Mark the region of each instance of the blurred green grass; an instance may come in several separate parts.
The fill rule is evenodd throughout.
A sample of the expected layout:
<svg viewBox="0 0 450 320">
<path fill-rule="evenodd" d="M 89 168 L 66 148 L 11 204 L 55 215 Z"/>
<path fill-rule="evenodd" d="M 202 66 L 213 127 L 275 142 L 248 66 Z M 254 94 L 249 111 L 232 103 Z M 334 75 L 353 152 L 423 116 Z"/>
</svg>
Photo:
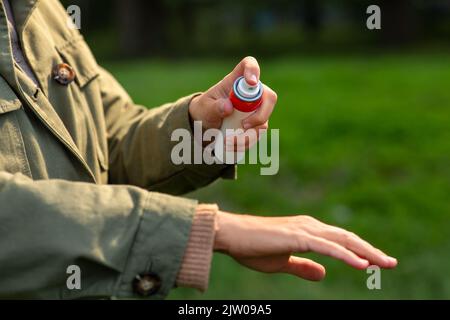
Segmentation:
<svg viewBox="0 0 450 320">
<path fill-rule="evenodd" d="M 260 60 L 263 81 L 278 92 L 279 101 L 270 123 L 271 128 L 280 128 L 280 172 L 274 176 L 259 176 L 259 166 L 239 166 L 239 181 L 218 181 L 207 188 L 188 195 L 204 202 L 217 202 L 224 210 L 265 215 L 309 214 L 325 222 L 352 230 L 399 260 L 398 269 L 382 272 L 382 289 L 371 291 L 366 288 L 367 273 L 353 270 L 339 262 L 312 254 L 306 254 L 327 266 L 327 276 L 321 283 L 312 283 L 287 275 L 268 275 L 246 270 L 224 255 L 215 254 L 208 291 L 204 294 L 185 288 L 174 289 L 168 298 L 281 299 L 341 299 L 352 298 L 383 299 L 392 298 L 437 299 L 450 299 L 450 54 L 392 54 L 391 55 L 340 57 L 288 57 L 275 60 Z M 239 61 L 210 60 L 172 61 L 159 60 L 109 63 L 105 66 L 117 77 L 137 103 L 155 106 L 193 92 L 204 90 L 219 80 Z"/>
</svg>

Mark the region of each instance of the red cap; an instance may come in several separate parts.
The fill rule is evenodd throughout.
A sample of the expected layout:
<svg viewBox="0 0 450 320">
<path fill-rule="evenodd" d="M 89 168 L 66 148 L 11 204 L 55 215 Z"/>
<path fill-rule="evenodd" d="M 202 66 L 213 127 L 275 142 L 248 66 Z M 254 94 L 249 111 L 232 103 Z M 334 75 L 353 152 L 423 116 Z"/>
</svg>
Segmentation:
<svg viewBox="0 0 450 320">
<path fill-rule="evenodd" d="M 262 98 L 263 88 L 261 82 L 258 82 L 257 86 L 252 86 L 248 85 L 243 77 L 239 77 L 234 83 L 234 84 L 229 97 L 232 103 L 234 108 L 242 112 L 251 112 L 257 109 L 261 106 L 262 102 Z M 255 91 L 254 96 L 249 96 L 248 92 L 243 92 L 243 95 L 240 91 L 240 87 L 247 87 L 251 89 L 249 90 L 259 89 Z"/>
</svg>

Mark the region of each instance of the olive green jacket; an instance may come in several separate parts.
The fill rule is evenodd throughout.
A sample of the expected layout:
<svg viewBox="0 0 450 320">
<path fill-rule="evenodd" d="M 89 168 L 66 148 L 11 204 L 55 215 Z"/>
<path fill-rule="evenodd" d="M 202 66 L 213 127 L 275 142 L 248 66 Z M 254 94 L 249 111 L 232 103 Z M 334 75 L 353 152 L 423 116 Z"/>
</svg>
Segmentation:
<svg viewBox="0 0 450 320">
<path fill-rule="evenodd" d="M 39 83 L 39 88 L 23 73 L 13 60 L 5 12 L 1 4 L 0 11 L 0 297 L 51 298 L 107 297 L 131 298 L 138 297 L 132 290 L 133 279 L 139 274 L 154 273 L 161 279 L 161 288 L 150 298 L 164 298 L 173 287 L 189 235 L 192 218 L 195 211 L 196 201 L 167 194 L 181 194 L 208 184 L 220 176 L 234 177 L 234 168 L 217 165 L 173 165 L 170 159 L 171 147 L 170 135 L 175 128 L 191 128 L 188 112 L 189 97 L 151 110 L 135 105 L 115 79 L 98 65 L 90 50 L 78 31 L 67 27 L 67 13 L 57 0 L 15 0 L 11 3 L 23 52 Z M 66 86 L 55 81 L 52 76 L 53 66 L 65 62 L 76 71 L 76 80 Z M 69 276 L 66 269 L 71 265 L 78 265 L 81 271 L 81 289 L 68 290 L 66 283 Z"/>
</svg>

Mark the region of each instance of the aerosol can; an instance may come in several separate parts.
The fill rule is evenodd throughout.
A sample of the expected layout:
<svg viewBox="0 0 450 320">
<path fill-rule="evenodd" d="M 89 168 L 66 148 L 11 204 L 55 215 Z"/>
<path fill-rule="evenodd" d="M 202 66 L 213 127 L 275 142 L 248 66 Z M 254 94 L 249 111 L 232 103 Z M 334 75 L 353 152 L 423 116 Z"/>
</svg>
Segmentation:
<svg viewBox="0 0 450 320">
<path fill-rule="evenodd" d="M 246 118 L 258 110 L 262 103 L 263 86 L 260 81 L 255 85 L 251 85 L 247 83 L 244 77 L 239 77 L 235 81 L 229 96 L 234 108 L 232 114 L 224 119 L 221 128 L 223 139 L 218 139 L 215 144 L 214 149 L 215 156 L 220 162 L 228 164 L 233 164 L 242 160 L 245 156 L 245 151 L 241 151 L 225 150 L 224 139 L 227 135 L 233 134 L 238 129 L 242 129 L 242 120 Z"/>
</svg>

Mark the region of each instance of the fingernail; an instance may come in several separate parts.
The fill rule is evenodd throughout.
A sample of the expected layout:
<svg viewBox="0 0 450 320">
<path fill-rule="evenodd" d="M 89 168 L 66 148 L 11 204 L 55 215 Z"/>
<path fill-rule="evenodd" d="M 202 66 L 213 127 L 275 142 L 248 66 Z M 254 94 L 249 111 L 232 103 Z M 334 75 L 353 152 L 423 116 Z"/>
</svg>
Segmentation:
<svg viewBox="0 0 450 320">
<path fill-rule="evenodd" d="M 245 122 L 244 124 L 243 122 L 243 127 L 245 130 L 250 128 L 251 126 L 249 123 Z"/>
<path fill-rule="evenodd" d="M 389 264 L 395 264 L 397 263 L 397 259 L 388 256 L 388 257 L 385 258 L 386 262 Z"/>
<path fill-rule="evenodd" d="M 360 259 L 362 269 L 363 268 L 367 268 L 370 264 L 370 263 L 369 261 L 364 259 Z"/>
<path fill-rule="evenodd" d="M 253 83 L 257 83 L 258 80 L 257 79 L 256 75 L 252 74 L 250 77 L 250 79 Z"/>
</svg>

